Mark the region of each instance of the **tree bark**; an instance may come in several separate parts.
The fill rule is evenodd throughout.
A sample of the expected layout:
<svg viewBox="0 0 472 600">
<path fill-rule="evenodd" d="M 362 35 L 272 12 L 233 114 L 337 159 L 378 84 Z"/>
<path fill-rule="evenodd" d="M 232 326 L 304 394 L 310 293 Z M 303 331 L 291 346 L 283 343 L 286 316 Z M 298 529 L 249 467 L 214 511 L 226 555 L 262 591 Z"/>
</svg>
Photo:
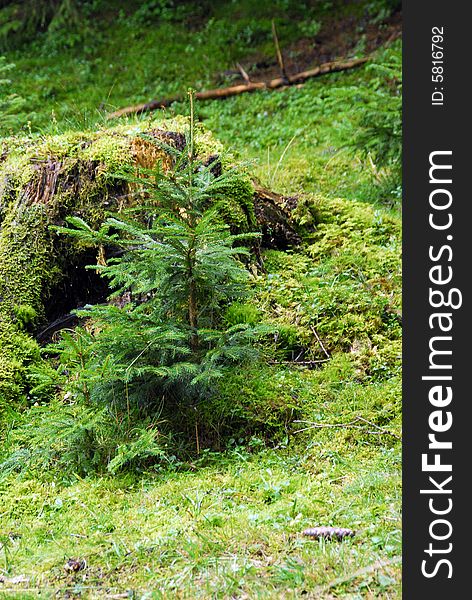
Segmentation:
<svg viewBox="0 0 472 600">
<path fill-rule="evenodd" d="M 297 197 L 285 197 L 269 190 L 254 182 L 254 209 L 258 226 L 261 232 L 260 246 L 263 248 L 271 248 L 284 250 L 292 246 L 296 246 L 301 243 L 301 239 L 293 221 L 291 214 L 292 210 L 297 206 L 298 201 Z"/>
<path fill-rule="evenodd" d="M 191 279 L 189 287 L 188 310 L 189 322 L 191 329 L 190 345 L 193 353 L 197 352 L 199 347 L 198 328 L 197 308 L 196 289 L 195 283 L 193 279 Z"/>
</svg>

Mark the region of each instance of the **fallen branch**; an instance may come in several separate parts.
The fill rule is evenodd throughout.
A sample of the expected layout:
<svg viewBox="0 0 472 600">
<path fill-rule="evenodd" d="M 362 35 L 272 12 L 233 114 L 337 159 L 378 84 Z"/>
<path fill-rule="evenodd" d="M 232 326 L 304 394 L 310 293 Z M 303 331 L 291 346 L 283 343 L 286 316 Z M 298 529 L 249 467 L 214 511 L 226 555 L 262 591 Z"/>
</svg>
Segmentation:
<svg viewBox="0 0 472 600">
<path fill-rule="evenodd" d="M 195 93 L 195 98 L 199 100 L 222 99 L 248 92 L 264 89 L 270 90 L 301 83 L 307 80 L 327 73 L 341 71 L 357 67 L 367 62 L 368 58 L 361 58 L 342 61 L 333 61 L 324 63 L 315 68 L 285 77 L 279 77 L 266 82 L 253 82 L 247 81 L 243 84 L 222 88 L 218 88 Z M 125 107 L 109 114 L 106 118 L 110 119 L 133 114 L 140 114 L 167 107 L 175 102 L 184 100 L 185 95 L 180 95 L 160 100 L 154 100 L 147 103 Z"/>
</svg>

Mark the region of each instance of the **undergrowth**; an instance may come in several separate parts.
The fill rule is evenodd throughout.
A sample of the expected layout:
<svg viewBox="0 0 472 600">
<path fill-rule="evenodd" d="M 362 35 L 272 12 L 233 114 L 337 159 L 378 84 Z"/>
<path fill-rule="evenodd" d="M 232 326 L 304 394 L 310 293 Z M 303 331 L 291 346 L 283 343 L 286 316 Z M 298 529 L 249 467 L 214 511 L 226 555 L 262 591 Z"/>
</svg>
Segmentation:
<svg viewBox="0 0 472 600">
<path fill-rule="evenodd" d="M 218 322 L 225 328 L 268 324 L 259 362 L 228 368 L 216 382 L 214 392 L 203 400 L 167 412 L 157 403 L 153 415 L 116 413 L 106 405 L 92 406 L 79 402 L 75 391 L 64 386 L 58 362 L 49 362 L 49 369 L 30 370 L 31 384 L 39 390 L 30 407 L 9 405 L 2 424 L 1 449 L 0 595 L 99 598 L 125 593 L 141 598 L 400 598 L 401 503 L 401 269 L 398 102 L 401 96 L 400 41 L 377 52 L 371 64 L 351 72 L 332 74 L 280 92 L 263 91 L 199 105 L 199 118 L 234 154 L 251 163 L 249 169 L 266 187 L 297 198 L 294 218 L 304 240 L 300 247 L 262 252 L 263 270 L 254 273 L 250 296 L 225 305 Z M 17 64 L 9 73 L 8 92 L 27 99 L 6 127 L 16 135 L 9 143 L 34 145 L 43 139 L 46 149 L 78 131 L 99 129 L 109 109 L 183 91 L 190 84 L 200 89 L 217 83 L 213 76 L 254 50 L 269 52 L 270 33 L 264 8 L 242 0 L 228 9 L 215 3 L 211 17 L 198 12 L 193 22 L 184 7 L 173 13 L 168 2 L 145 2 L 131 17 L 125 2 L 114 23 L 104 20 L 101 35 L 65 41 L 45 30 L 29 46 L 7 47 L 7 63 Z M 299 37 L 300 26 L 315 37 L 319 21 L 332 10 L 352 10 L 327 1 L 301 19 L 291 2 L 276 2 L 276 14 L 295 14 L 278 30 L 283 44 Z M 35 316 L 27 306 L 16 308 L 14 338 L 28 355 L 27 365 L 39 359 L 39 349 L 29 336 Z M 318 524 L 355 528 L 357 536 L 340 544 L 303 538 L 301 530 Z M 388 14 L 398 3 L 381 0 L 369 3 L 371 18 Z M 148 115 L 124 122 L 123 129 L 147 129 Z M 69 559 L 85 562 L 77 573 L 63 568 Z M 186 112 L 186 106 L 175 104 L 162 117 Z M 36 50 L 49 34 L 48 53 Z M 100 366 L 91 367 L 90 377 L 101 378 Z M 0 368 L 25 367 L 0 360 Z"/>
</svg>

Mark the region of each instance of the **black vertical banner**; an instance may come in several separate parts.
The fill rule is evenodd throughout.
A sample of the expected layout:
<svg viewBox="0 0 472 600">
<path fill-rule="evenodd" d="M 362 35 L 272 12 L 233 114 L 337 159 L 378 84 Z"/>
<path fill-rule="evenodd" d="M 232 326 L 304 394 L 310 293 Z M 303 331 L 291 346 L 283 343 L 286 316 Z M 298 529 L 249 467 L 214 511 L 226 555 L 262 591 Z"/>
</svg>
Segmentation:
<svg viewBox="0 0 472 600">
<path fill-rule="evenodd" d="M 469 181 L 472 176 L 472 128 L 471 73 L 469 44 L 471 39 L 470 3 L 461 1 L 407 0 L 403 4 L 404 24 L 404 308 L 404 386 L 403 403 L 404 425 L 404 565 L 403 569 L 404 595 L 406 599 L 471 598 L 470 538 L 472 463 L 471 393 L 467 382 L 472 376 L 472 334 L 470 294 L 467 280 L 472 277 L 470 261 L 472 243 L 471 194 Z"/>
</svg>

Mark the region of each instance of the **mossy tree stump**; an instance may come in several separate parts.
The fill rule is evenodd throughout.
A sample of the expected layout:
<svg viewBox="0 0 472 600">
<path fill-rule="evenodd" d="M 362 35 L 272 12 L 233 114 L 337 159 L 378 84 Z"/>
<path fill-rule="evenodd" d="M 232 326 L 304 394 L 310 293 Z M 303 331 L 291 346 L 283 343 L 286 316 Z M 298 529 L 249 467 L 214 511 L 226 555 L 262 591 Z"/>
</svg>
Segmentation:
<svg viewBox="0 0 472 600">
<path fill-rule="evenodd" d="M 93 225 L 99 224 L 108 211 L 118 211 L 141 199 L 133 191 L 132 185 L 115 176 L 125 166 L 152 168 L 159 160 L 164 170 L 172 164 L 172 157 L 152 141 L 153 136 L 169 145 L 182 146 L 188 122 L 183 118 L 169 120 L 130 126 L 121 126 L 100 131 L 31 138 L 8 138 L 3 141 L 0 157 L 0 407 L 12 402 L 17 406 L 28 402 L 30 367 L 41 360 L 40 349 L 34 337 L 44 324 L 77 306 L 77 301 L 89 302 L 107 294 L 102 280 L 84 267 L 95 260 L 93 251 L 55 233 L 49 225 L 62 224 L 68 215 L 79 215 Z M 221 204 L 223 216 L 233 229 L 260 229 L 266 242 L 270 244 L 272 232 L 278 232 L 272 240 L 276 245 L 293 244 L 298 239 L 280 197 L 267 195 L 262 188 L 254 187 L 247 175 L 242 175 L 239 189 L 228 190 Z M 201 158 L 215 163 L 215 169 L 226 168 L 222 145 L 207 131 L 200 126 L 196 141 L 197 151 Z"/>
</svg>

